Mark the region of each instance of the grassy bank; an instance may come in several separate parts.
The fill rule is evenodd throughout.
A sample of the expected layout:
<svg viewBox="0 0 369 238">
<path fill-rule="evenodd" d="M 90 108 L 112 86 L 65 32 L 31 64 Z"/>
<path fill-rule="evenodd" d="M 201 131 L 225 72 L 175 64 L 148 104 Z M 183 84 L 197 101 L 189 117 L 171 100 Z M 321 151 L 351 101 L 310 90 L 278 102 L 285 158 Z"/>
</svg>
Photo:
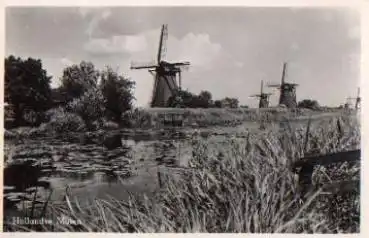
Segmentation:
<svg viewBox="0 0 369 238">
<path fill-rule="evenodd" d="M 237 109 L 229 108 L 208 108 L 204 109 L 198 108 L 199 109 L 183 108 L 150 108 L 146 109 L 136 110 L 129 114 L 129 119 L 133 127 L 138 128 L 144 128 L 163 127 L 162 122 L 165 114 L 177 114 L 182 116 L 184 126 L 197 126 L 201 127 L 214 126 L 232 126 L 237 125 L 243 122 L 258 122 L 263 121 L 268 122 L 285 120 L 289 120 L 298 117 L 334 113 L 343 113 L 338 110 L 326 111 L 314 111 L 307 109 L 294 109 L 294 110 L 283 108 L 265 108 L 261 109 L 235 108 Z"/>
<path fill-rule="evenodd" d="M 70 194 L 62 204 L 49 204 L 42 215 L 49 218 L 67 216 L 79 221 L 79 225 L 69 225 L 57 224 L 53 226 L 37 227 L 41 230 L 66 231 L 135 232 L 268 232 L 312 232 L 327 233 L 360 231 L 360 193 L 352 194 L 347 197 L 336 195 L 325 195 L 318 192 L 305 199 L 300 196 L 297 178 L 289 169 L 292 162 L 308 153 L 323 154 L 360 148 L 360 129 L 358 123 L 349 118 L 335 118 L 330 121 L 312 125 L 306 144 L 306 125 L 287 127 L 284 132 L 267 131 L 241 139 L 234 138 L 221 142 L 214 142 L 200 138 L 193 138 L 193 153 L 188 167 L 180 178 L 172 179 L 168 176 L 164 185 L 154 197 L 138 199 L 133 195 L 130 201 L 118 201 L 113 198 L 106 200 L 91 200 L 89 205 L 83 206 Z M 315 183 L 343 177 L 351 178 L 359 175 L 360 165 L 349 166 L 345 163 L 326 169 L 316 168 L 312 177 Z M 29 230 L 35 227 L 18 227 L 8 224 L 5 230 Z"/>
<path fill-rule="evenodd" d="M 97 134 L 112 131 L 117 131 L 122 129 L 135 130 L 153 130 L 167 128 L 163 123 L 166 114 L 176 114 L 181 115 L 183 122 L 183 128 L 202 128 L 215 126 L 228 127 L 233 127 L 241 124 L 245 122 L 270 123 L 274 122 L 299 120 L 305 117 L 306 120 L 309 116 L 317 117 L 321 117 L 344 114 L 344 111 L 335 110 L 329 111 L 314 111 L 307 109 L 298 109 L 292 110 L 284 108 L 275 108 L 255 109 L 239 108 L 235 109 L 227 108 L 209 108 L 205 109 L 175 108 L 149 108 L 147 109 L 137 109 L 123 115 L 122 121 L 125 126 L 120 126 L 116 123 L 104 120 L 102 126 L 93 132 L 85 129 L 76 129 L 83 127 L 83 123 L 74 115 L 56 113 L 56 117 L 52 117 L 50 121 L 43 123 L 37 127 L 20 127 L 9 130 L 5 130 L 4 136 L 6 140 L 21 138 L 53 136 L 64 135 L 68 133 L 88 133 Z"/>
</svg>

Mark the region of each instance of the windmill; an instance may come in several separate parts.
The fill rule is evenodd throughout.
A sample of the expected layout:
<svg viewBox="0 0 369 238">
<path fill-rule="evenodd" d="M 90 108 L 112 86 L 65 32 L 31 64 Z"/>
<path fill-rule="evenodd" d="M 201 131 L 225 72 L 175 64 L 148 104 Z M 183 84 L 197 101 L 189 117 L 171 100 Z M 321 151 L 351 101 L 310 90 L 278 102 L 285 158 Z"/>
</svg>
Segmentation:
<svg viewBox="0 0 369 238">
<path fill-rule="evenodd" d="M 181 72 L 183 67 L 187 67 L 191 64 L 188 62 L 182 62 L 170 63 L 163 60 L 166 52 L 166 43 L 168 36 L 167 24 L 162 26 L 157 57 L 157 62 L 150 63 L 146 64 L 132 64 L 130 69 L 147 69 L 154 77 L 154 83 L 151 102 L 151 107 L 168 107 L 168 99 L 179 89 L 181 89 Z M 177 74 L 178 76 L 178 84 L 177 81 Z"/>
<path fill-rule="evenodd" d="M 259 103 L 259 108 L 267 108 L 269 105 L 269 95 L 270 97 L 271 93 L 264 93 L 263 90 L 263 80 L 261 80 L 261 88 L 260 93 L 261 94 L 251 95 L 251 97 L 258 97 L 260 98 Z"/>
<path fill-rule="evenodd" d="M 351 98 L 353 97 L 346 98 L 349 100 L 355 100 L 355 108 L 356 110 L 360 108 L 358 107 L 361 106 L 361 101 L 360 92 L 360 88 L 358 88 L 357 95 L 357 97 L 355 98 Z"/>
<path fill-rule="evenodd" d="M 284 105 L 288 108 L 295 108 L 297 107 L 296 94 L 296 86 L 298 86 L 298 84 L 292 83 L 286 83 L 285 80 L 286 73 L 287 63 L 284 63 L 283 66 L 283 70 L 282 75 L 281 84 L 267 85 L 270 87 L 276 87 L 281 90 L 280 91 L 279 105 Z"/>
</svg>

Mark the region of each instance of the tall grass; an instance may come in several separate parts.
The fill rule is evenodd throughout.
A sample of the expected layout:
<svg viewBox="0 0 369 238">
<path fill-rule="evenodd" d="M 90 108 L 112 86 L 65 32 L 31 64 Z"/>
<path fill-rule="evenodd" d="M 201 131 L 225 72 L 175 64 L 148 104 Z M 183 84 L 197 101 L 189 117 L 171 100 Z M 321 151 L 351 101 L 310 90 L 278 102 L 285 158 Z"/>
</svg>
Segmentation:
<svg viewBox="0 0 369 238">
<path fill-rule="evenodd" d="M 358 125 L 353 121 L 342 117 L 326 122 L 322 125 L 312 124 L 306 137 L 306 125 L 296 126 L 289 125 L 282 131 L 266 131 L 257 135 L 248 134 L 246 139 L 231 138 L 222 142 L 216 142 L 199 138 L 193 138 L 193 153 L 188 165 L 180 177 L 169 174 L 163 187 L 152 197 L 138 198 L 132 195 L 129 201 L 119 201 L 113 198 L 107 199 L 93 199 L 87 205 L 75 200 L 70 196 L 66 196 L 66 201 L 60 205 L 50 205 L 48 211 L 48 217 L 68 216 L 80 221 L 80 225 L 70 225 L 56 224 L 52 229 L 56 231 L 135 232 L 212 232 L 291 233 L 316 233 L 359 232 L 360 225 L 356 218 L 359 214 L 357 202 L 360 195 L 356 194 L 339 205 L 339 196 L 334 196 L 334 206 L 330 195 L 321 195 L 319 190 L 307 198 L 301 196 L 296 175 L 289 170 L 292 163 L 307 153 L 325 153 L 360 148 L 360 135 Z M 313 176 L 316 181 L 321 175 L 316 171 Z M 354 219 L 343 220 L 345 214 Z M 51 230 L 51 227 L 40 227 L 41 230 Z M 9 225 L 7 229 L 16 229 Z"/>
<path fill-rule="evenodd" d="M 187 126 L 195 125 L 204 127 L 207 126 L 231 126 L 239 124 L 245 121 L 253 122 L 266 121 L 268 122 L 294 118 L 294 117 L 322 113 L 320 112 L 316 112 L 306 109 L 301 109 L 289 110 L 285 108 L 264 108 L 260 109 L 236 108 L 237 109 L 229 108 L 208 108 L 204 109 L 200 108 L 151 108 L 149 109 L 136 109 L 124 115 L 122 120 L 127 120 L 132 127 L 145 128 L 160 127 L 162 119 L 165 114 L 172 113 L 181 114 L 183 117 L 184 125 Z"/>
</svg>

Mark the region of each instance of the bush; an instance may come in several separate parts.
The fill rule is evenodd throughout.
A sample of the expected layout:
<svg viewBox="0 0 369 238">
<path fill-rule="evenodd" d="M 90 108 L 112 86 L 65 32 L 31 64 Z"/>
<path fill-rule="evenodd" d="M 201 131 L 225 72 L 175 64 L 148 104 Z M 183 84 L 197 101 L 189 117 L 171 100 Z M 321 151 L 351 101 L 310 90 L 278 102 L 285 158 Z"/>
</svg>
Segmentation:
<svg viewBox="0 0 369 238">
<path fill-rule="evenodd" d="M 52 115 L 50 115 L 50 120 L 47 124 L 47 128 L 52 131 L 57 133 L 72 132 L 77 132 L 84 131 L 85 129 L 85 124 L 83 120 L 79 115 L 65 111 L 63 108 L 58 108 L 58 109 L 48 113 L 52 113 Z"/>
<path fill-rule="evenodd" d="M 132 109 L 133 99 L 134 101 L 133 90 L 135 83 L 119 75 L 110 68 L 109 67 L 104 71 L 103 70 L 101 80 L 100 87 L 105 99 L 106 114 L 105 114 L 108 119 L 119 123 L 121 119 L 122 113 L 123 113 Z"/>
<path fill-rule="evenodd" d="M 28 110 L 23 113 L 23 119 L 26 123 L 27 125 L 31 126 L 35 126 L 39 124 L 42 115 L 40 114 L 42 113 L 38 113 L 33 110 Z"/>
<path fill-rule="evenodd" d="M 89 129 L 98 129 L 94 127 L 102 126 L 102 121 L 104 116 L 105 108 L 104 104 L 105 100 L 101 90 L 94 88 L 86 92 L 79 98 L 75 99 L 68 104 L 66 108 L 68 112 L 74 113 L 80 116 L 83 120 L 88 130 Z M 94 125 L 97 120 L 99 125 Z"/>
</svg>

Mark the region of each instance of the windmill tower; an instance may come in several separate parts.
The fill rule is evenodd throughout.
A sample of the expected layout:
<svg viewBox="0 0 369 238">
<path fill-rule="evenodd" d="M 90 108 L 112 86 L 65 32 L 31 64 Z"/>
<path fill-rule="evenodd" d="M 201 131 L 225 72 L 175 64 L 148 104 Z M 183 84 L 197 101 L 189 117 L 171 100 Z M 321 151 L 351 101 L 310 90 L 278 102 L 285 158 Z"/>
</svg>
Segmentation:
<svg viewBox="0 0 369 238">
<path fill-rule="evenodd" d="M 357 95 L 357 97 L 355 98 L 349 97 L 348 100 L 355 100 L 355 110 L 358 110 L 360 108 L 361 104 L 360 89 L 361 88 L 358 88 Z"/>
<path fill-rule="evenodd" d="M 271 93 L 264 93 L 263 90 L 263 80 L 261 80 L 261 87 L 260 94 L 252 95 L 250 96 L 253 97 L 257 97 L 261 98 L 259 100 L 259 108 L 265 108 L 269 107 L 269 95 L 270 97 Z"/>
<path fill-rule="evenodd" d="M 160 37 L 159 46 L 157 57 L 157 62 L 146 64 L 132 64 L 130 69 L 147 69 L 154 77 L 154 83 L 151 102 L 151 107 L 167 107 L 168 99 L 179 89 L 181 89 L 181 74 L 182 68 L 187 66 L 191 64 L 188 62 L 182 62 L 170 63 L 163 60 L 166 52 L 166 42 L 168 38 L 168 34 L 167 25 L 162 25 L 161 33 Z M 177 81 L 177 74 L 178 76 L 178 84 Z"/>
<path fill-rule="evenodd" d="M 279 105 L 284 105 L 288 108 L 295 108 L 297 107 L 296 94 L 296 86 L 298 86 L 298 84 L 292 83 L 286 83 L 285 80 L 286 73 L 287 63 L 285 63 L 283 64 L 283 68 L 282 75 L 281 84 L 268 85 L 270 86 L 268 87 L 275 87 L 281 90 L 280 91 Z"/>
</svg>

